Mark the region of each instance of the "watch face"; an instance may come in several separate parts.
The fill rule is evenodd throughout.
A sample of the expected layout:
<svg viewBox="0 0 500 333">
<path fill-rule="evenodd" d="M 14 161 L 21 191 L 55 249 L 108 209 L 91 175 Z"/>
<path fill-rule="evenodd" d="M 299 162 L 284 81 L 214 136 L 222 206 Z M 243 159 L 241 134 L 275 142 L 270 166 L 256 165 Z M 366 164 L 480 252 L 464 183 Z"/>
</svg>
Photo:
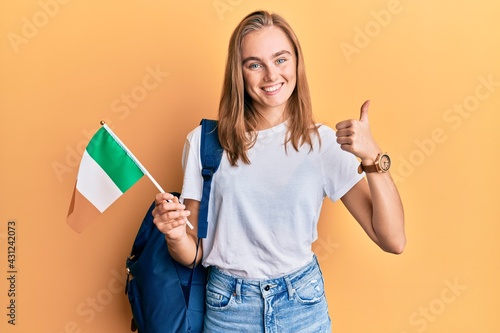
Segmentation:
<svg viewBox="0 0 500 333">
<path fill-rule="evenodd" d="M 380 164 L 379 162 L 380 169 L 384 172 L 388 171 L 389 170 L 391 165 L 391 161 L 390 157 L 386 154 L 383 154 L 380 158 Z"/>
</svg>

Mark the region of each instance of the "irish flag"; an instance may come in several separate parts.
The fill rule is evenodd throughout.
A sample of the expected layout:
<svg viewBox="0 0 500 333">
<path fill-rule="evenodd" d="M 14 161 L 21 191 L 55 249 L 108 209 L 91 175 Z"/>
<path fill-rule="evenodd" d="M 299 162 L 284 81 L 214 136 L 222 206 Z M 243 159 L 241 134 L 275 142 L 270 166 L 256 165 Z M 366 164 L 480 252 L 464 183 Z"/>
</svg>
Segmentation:
<svg viewBox="0 0 500 333">
<path fill-rule="evenodd" d="M 76 183 L 67 218 L 67 224 L 77 232 L 82 232 L 99 214 L 103 212 L 124 193 L 136 183 L 147 172 L 137 160 L 109 128 L 106 124 L 102 123 L 102 126 L 92 138 L 83 154 L 78 173 Z"/>
</svg>

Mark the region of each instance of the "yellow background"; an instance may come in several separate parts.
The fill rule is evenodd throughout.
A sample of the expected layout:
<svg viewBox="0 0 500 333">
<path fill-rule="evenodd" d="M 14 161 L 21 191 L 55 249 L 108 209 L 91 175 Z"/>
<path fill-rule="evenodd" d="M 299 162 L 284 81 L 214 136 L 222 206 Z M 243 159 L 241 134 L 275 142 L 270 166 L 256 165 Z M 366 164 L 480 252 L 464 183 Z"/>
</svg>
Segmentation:
<svg viewBox="0 0 500 333">
<path fill-rule="evenodd" d="M 359 107 L 365 99 L 371 99 L 370 118 L 372 130 L 383 149 L 391 153 L 394 163 L 392 172 L 404 201 L 408 241 L 406 251 L 400 257 L 381 252 L 367 237 L 341 204 L 326 203 L 320 222 L 320 237 L 315 247 L 324 271 L 334 333 L 415 333 L 500 333 L 499 203 L 500 43 L 500 4 L 493 0 L 389 0 L 341 1 L 155 0 L 133 1 L 23 0 L 0 3 L 0 223 L 0 332 L 90 333 L 129 332 L 130 308 L 123 291 L 125 260 L 141 220 L 157 190 L 145 177 L 79 235 L 64 223 L 82 150 L 104 118 L 166 190 L 180 190 L 182 181 L 180 158 L 184 137 L 204 117 L 216 117 L 229 35 L 238 22 L 252 10 L 263 8 L 282 14 L 293 26 L 303 46 L 316 119 L 332 126 L 340 120 L 359 117 Z M 7 223 L 16 221 L 16 326 L 8 325 Z"/>
</svg>

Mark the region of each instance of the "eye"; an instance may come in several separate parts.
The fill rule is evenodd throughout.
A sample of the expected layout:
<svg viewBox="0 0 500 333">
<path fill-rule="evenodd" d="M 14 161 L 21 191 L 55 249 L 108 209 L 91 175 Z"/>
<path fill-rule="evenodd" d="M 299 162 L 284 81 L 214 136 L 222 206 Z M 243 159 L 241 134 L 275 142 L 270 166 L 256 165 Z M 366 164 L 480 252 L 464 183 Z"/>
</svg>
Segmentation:
<svg viewBox="0 0 500 333">
<path fill-rule="evenodd" d="M 261 68 L 261 65 L 257 63 L 253 63 L 249 65 L 249 68 L 252 69 L 257 69 Z"/>
<path fill-rule="evenodd" d="M 284 58 L 281 58 L 277 59 L 276 63 L 279 64 L 283 63 L 287 61 L 288 60 Z"/>
</svg>

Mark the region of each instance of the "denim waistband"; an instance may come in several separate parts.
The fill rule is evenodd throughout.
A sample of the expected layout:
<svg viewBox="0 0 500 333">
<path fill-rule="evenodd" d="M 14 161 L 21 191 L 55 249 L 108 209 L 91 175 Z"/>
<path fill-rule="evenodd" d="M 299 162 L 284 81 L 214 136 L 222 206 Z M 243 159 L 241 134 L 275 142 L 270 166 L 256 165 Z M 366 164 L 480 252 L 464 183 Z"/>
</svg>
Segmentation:
<svg viewBox="0 0 500 333">
<path fill-rule="evenodd" d="M 220 291 L 232 292 L 240 302 L 242 296 L 262 296 L 264 298 L 287 291 L 290 299 L 292 299 L 295 289 L 306 283 L 309 283 L 311 279 L 321 277 L 321 273 L 316 256 L 314 256 L 310 263 L 299 269 L 289 274 L 274 278 L 262 280 L 248 279 L 243 279 L 232 276 L 212 266 L 209 275 L 209 283 L 221 289 Z"/>
</svg>

